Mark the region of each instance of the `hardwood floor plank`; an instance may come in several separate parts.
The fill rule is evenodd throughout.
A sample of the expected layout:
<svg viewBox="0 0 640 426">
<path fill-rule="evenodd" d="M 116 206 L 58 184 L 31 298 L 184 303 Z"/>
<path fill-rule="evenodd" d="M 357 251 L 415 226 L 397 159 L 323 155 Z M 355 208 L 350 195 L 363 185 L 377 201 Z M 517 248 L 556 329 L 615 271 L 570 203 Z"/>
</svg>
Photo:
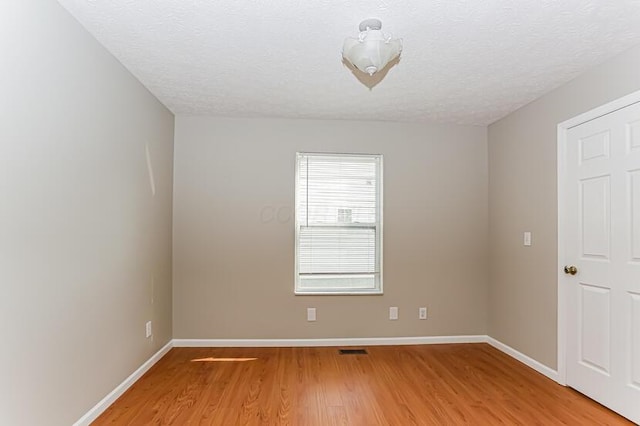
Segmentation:
<svg viewBox="0 0 640 426">
<path fill-rule="evenodd" d="M 95 421 L 93 425 L 323 425 L 479 425 L 629 425 L 628 421 L 575 391 L 559 385 L 487 344 L 460 344 L 456 345 L 392 346 L 367 347 L 368 355 L 339 355 L 335 348 L 174 348 Z"/>
</svg>

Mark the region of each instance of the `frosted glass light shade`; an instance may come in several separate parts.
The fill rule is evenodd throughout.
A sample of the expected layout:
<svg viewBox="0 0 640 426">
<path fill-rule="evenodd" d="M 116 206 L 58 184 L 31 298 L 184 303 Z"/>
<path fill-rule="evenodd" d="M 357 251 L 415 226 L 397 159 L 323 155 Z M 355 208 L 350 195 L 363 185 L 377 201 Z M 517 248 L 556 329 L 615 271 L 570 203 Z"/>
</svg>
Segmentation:
<svg viewBox="0 0 640 426">
<path fill-rule="evenodd" d="M 358 38 L 346 38 L 343 47 L 343 57 L 359 70 L 371 75 L 384 68 L 387 64 L 401 53 L 402 49 L 402 41 L 398 39 L 385 38 L 384 34 L 379 28 L 375 29 L 368 27 L 363 31 L 361 31 Z"/>
</svg>

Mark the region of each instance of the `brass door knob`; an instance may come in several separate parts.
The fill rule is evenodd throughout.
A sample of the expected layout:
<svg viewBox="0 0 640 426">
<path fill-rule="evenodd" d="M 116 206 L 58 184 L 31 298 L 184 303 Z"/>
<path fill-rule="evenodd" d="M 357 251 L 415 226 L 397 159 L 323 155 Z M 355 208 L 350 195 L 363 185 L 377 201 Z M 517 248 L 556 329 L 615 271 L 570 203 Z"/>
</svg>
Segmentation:
<svg viewBox="0 0 640 426">
<path fill-rule="evenodd" d="M 564 268 L 564 272 L 567 274 L 575 275 L 578 271 L 577 267 L 572 265 L 568 266 L 565 266 Z"/>
</svg>

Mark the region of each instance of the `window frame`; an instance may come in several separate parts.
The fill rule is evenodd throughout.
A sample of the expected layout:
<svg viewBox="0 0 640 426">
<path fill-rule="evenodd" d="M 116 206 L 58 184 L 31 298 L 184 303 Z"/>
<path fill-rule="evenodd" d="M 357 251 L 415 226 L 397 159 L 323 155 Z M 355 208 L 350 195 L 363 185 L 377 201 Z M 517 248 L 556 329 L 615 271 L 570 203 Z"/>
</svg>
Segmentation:
<svg viewBox="0 0 640 426">
<path fill-rule="evenodd" d="M 307 152 L 300 151 L 295 153 L 294 211 L 295 244 L 294 253 L 294 295 L 383 295 L 383 290 L 383 190 L 384 186 L 383 173 L 383 154 L 357 153 L 345 153 Z M 329 287 L 310 290 L 300 288 L 299 258 L 300 240 L 300 225 L 298 221 L 299 213 L 299 203 L 298 197 L 300 181 L 299 168 L 300 170 L 300 159 L 306 156 L 340 157 L 344 158 L 353 157 L 368 157 L 377 159 L 377 201 L 376 205 L 377 209 L 377 220 L 375 224 L 376 236 L 376 261 L 378 268 L 378 275 L 377 286 L 373 288 L 360 289 L 354 288 L 346 288 L 343 290 L 339 290 Z"/>
</svg>

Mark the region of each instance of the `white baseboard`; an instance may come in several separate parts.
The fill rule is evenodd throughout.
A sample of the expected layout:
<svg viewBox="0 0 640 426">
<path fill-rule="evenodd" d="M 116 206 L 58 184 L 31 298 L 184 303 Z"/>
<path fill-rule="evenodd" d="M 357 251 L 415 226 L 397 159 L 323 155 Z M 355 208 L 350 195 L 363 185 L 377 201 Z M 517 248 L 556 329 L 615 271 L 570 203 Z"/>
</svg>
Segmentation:
<svg viewBox="0 0 640 426">
<path fill-rule="evenodd" d="M 497 349 L 512 357 L 549 378 L 561 384 L 559 375 L 557 371 L 552 369 L 507 345 L 491 337 L 487 336 L 486 342 Z"/>
<path fill-rule="evenodd" d="M 395 345 L 412 345 L 435 344 L 458 343 L 479 343 L 486 342 L 487 336 L 483 335 L 470 335 L 466 336 L 445 336 L 411 337 L 367 338 L 344 338 L 310 339 L 173 339 L 173 347 L 313 347 L 336 346 L 372 346 Z"/>
<path fill-rule="evenodd" d="M 151 357 L 141 366 L 128 377 L 119 385 L 99 402 L 77 421 L 75 422 L 73 426 L 88 426 L 128 389 L 173 347 L 173 341 L 170 341 Z"/>
</svg>

